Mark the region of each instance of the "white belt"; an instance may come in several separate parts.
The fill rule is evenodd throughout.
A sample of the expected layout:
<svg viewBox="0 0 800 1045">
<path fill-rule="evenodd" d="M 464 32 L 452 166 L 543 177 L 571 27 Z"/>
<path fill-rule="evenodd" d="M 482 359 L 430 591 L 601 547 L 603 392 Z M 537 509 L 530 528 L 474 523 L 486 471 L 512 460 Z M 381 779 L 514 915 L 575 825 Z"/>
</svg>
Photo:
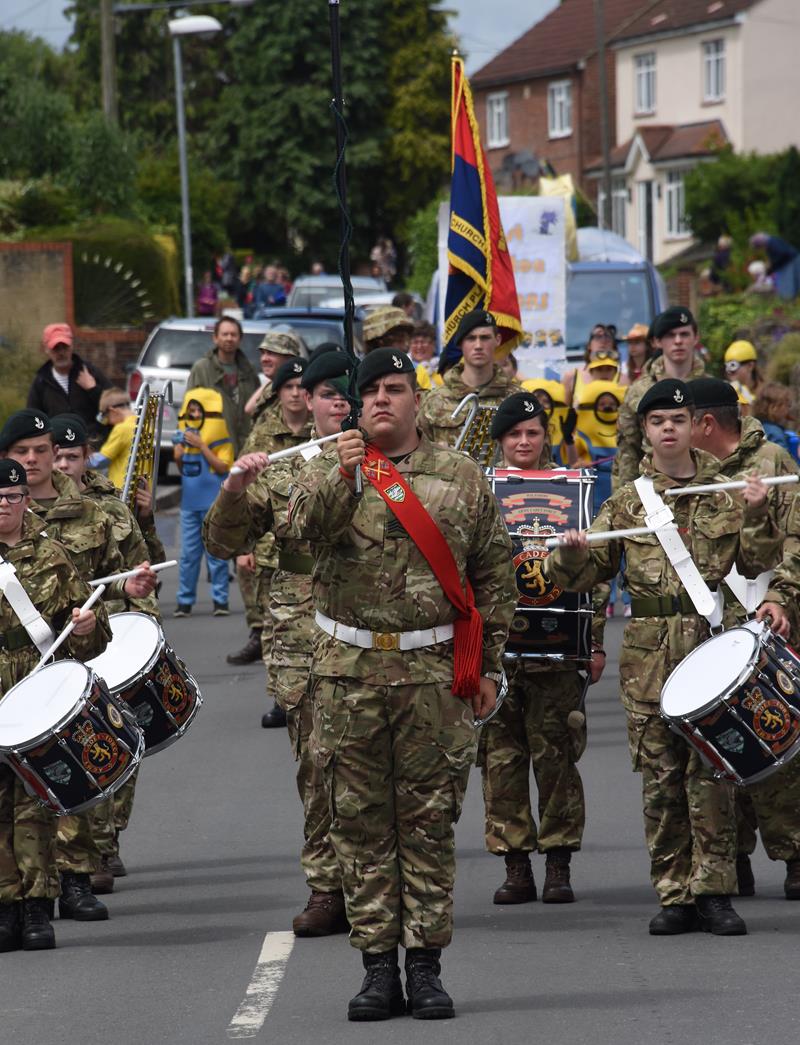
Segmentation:
<svg viewBox="0 0 800 1045">
<path fill-rule="evenodd" d="M 54 639 L 54 633 L 34 605 L 18 578 L 14 566 L 0 556 L 0 591 L 5 597 L 20 622 L 39 651 L 43 653 L 51 646 Z"/>
<path fill-rule="evenodd" d="M 336 621 L 317 610 L 315 614 L 315 623 L 329 635 L 348 644 L 367 649 L 378 649 L 384 651 L 398 650 L 403 651 L 416 649 L 452 640 L 453 636 L 453 624 L 448 624 L 428 629 L 399 632 L 380 632 L 352 627 Z"/>
</svg>

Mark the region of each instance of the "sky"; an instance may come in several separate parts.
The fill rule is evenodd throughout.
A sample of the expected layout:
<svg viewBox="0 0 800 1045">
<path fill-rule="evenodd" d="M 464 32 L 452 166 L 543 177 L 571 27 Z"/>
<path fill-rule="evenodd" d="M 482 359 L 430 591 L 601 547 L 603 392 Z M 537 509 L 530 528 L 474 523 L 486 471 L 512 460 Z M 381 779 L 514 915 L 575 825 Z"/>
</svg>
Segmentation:
<svg viewBox="0 0 800 1045">
<path fill-rule="evenodd" d="M 467 72 L 473 72 L 534 24 L 545 14 L 557 5 L 558 0 L 445 0 L 441 6 L 456 13 L 451 24 L 460 37 L 467 60 Z M 59 50 L 67 40 L 70 30 L 69 22 L 63 15 L 63 10 L 67 5 L 66 0 L 0 0 L 0 30 L 20 29 L 42 37 Z M 342 4 L 357 3 L 359 0 L 342 0 Z M 187 1 L 187 8 L 191 9 L 191 3 Z M 265 4 L 275 0 L 262 0 Z"/>
</svg>

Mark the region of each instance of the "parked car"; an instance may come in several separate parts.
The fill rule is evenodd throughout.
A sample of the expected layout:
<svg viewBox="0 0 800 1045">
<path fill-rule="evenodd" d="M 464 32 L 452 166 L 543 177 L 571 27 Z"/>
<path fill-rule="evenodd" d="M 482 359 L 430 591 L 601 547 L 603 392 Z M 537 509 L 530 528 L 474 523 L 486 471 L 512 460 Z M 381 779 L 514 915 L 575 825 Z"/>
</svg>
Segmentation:
<svg viewBox="0 0 800 1045">
<path fill-rule="evenodd" d="M 147 382 L 153 392 L 161 391 L 168 382 L 172 382 L 172 406 L 165 404 L 161 443 L 161 458 L 165 463 L 172 459 L 172 435 L 177 427 L 177 415 L 185 393 L 189 372 L 195 361 L 205 355 L 212 346 L 213 318 L 171 318 L 162 322 L 152 331 L 128 377 L 128 393 L 134 401 L 143 382 Z M 258 347 L 266 332 L 277 330 L 290 331 L 301 337 L 307 354 L 326 340 L 343 345 L 343 309 L 294 309 L 281 307 L 272 309 L 261 320 L 242 320 L 243 334 L 241 348 L 259 374 L 260 367 Z M 357 311 L 354 333 L 359 344 L 362 315 Z"/>
<path fill-rule="evenodd" d="M 341 279 L 337 274 L 299 276 L 295 281 L 287 299 L 287 309 L 300 307 L 311 308 L 323 307 L 322 302 L 332 300 L 335 307 L 342 308 L 344 303 Z M 352 276 L 351 282 L 354 292 L 368 292 L 382 293 L 387 291 L 386 283 L 381 278 L 373 277 Z"/>
</svg>

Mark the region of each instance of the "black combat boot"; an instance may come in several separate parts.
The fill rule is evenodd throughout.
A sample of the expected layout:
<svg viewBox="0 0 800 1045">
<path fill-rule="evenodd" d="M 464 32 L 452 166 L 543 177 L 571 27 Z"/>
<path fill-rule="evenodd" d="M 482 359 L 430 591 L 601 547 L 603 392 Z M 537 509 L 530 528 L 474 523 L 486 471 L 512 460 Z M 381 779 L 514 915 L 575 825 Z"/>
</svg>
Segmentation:
<svg viewBox="0 0 800 1045">
<path fill-rule="evenodd" d="M 362 958 L 366 974 L 360 992 L 348 1003 L 348 1021 L 378 1021 L 405 1014 L 406 1009 L 400 976 L 397 947 L 390 951 L 379 953 L 363 953 Z"/>
<path fill-rule="evenodd" d="M 755 895 L 755 883 L 749 855 L 745 853 L 738 853 L 736 861 L 736 866 L 738 890 L 738 895 L 747 897 Z"/>
<path fill-rule="evenodd" d="M 92 894 L 89 874 L 83 873 L 64 872 L 61 877 L 62 881 L 62 892 L 59 902 L 59 914 L 61 919 L 67 919 L 72 918 L 79 921 L 92 921 L 107 920 L 109 916 L 108 908 Z"/>
<path fill-rule="evenodd" d="M 786 899 L 791 900 L 800 900 L 800 859 L 795 859 L 786 862 L 787 874 L 784 883 L 784 891 Z"/>
<path fill-rule="evenodd" d="M 733 909 L 729 895 L 702 895 L 695 898 L 701 929 L 706 932 L 723 936 L 747 935 L 746 923 Z"/>
<path fill-rule="evenodd" d="M 239 651 L 227 655 L 226 660 L 229 664 L 236 665 L 243 665 L 254 663 L 262 657 L 261 638 L 260 629 L 252 629 L 245 645 Z"/>
<path fill-rule="evenodd" d="M 529 853 L 517 851 L 505 855 L 506 878 L 502 885 L 494 892 L 493 903 L 497 905 L 518 904 L 535 901 L 537 897 L 537 892 L 530 861 Z"/>
<path fill-rule="evenodd" d="M 571 903 L 576 900 L 570 882 L 570 869 L 571 851 L 565 847 L 560 847 L 546 852 L 546 874 L 542 894 L 542 903 Z"/>
<path fill-rule="evenodd" d="M 262 728 L 281 728 L 287 725 L 286 715 L 283 709 L 274 701 L 272 709 L 263 715 L 261 722 Z"/>
<path fill-rule="evenodd" d="M 28 898 L 23 901 L 22 950 L 36 950 L 53 949 L 56 945 L 54 931 L 48 916 L 49 910 L 49 901 L 45 898 Z"/>
<path fill-rule="evenodd" d="M 696 907 L 692 905 L 673 905 L 662 907 L 659 913 L 650 921 L 649 928 L 650 935 L 676 935 L 696 931 L 699 927 Z"/>
<path fill-rule="evenodd" d="M 441 948 L 416 948 L 407 950 L 405 959 L 406 987 L 410 1012 L 415 1019 L 441 1019 L 452 1018 L 455 1014 L 452 1000 L 443 987 L 439 978 L 441 970 L 440 962 Z"/>
<path fill-rule="evenodd" d="M 0 953 L 18 950 L 21 945 L 21 933 L 20 920 L 22 903 L 18 902 L 0 903 Z"/>
</svg>

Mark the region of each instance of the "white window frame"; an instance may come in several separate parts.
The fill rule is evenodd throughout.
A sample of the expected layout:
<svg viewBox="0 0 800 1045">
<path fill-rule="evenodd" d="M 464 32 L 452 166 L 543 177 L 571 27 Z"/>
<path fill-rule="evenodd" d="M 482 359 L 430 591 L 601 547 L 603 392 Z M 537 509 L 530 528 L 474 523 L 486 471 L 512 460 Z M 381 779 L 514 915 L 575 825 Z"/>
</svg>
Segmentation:
<svg viewBox="0 0 800 1045">
<path fill-rule="evenodd" d="M 656 69 L 656 52 L 652 51 L 634 56 L 634 73 L 635 115 L 653 115 L 656 111 L 657 88 Z"/>
<path fill-rule="evenodd" d="M 667 238 L 674 239 L 687 238 L 691 236 L 691 229 L 685 217 L 685 169 L 665 171 L 664 194 L 665 201 L 664 210 L 665 230 Z"/>
<path fill-rule="evenodd" d="M 486 98 L 487 148 L 497 148 L 504 147 L 510 145 L 508 111 L 508 91 L 489 93 Z"/>
<path fill-rule="evenodd" d="M 569 137 L 573 133 L 572 120 L 572 82 L 568 80 L 551 82 L 548 86 L 547 106 L 548 110 L 548 138 L 553 139 Z"/>
<path fill-rule="evenodd" d="M 624 175 L 613 175 L 612 183 L 611 231 L 626 239 L 627 222 L 628 188 L 626 179 Z M 603 221 L 605 197 L 605 193 L 601 183 L 598 193 L 598 210 L 599 224 L 603 228 Z"/>
<path fill-rule="evenodd" d="M 708 105 L 724 101 L 726 96 L 726 42 L 724 38 L 717 38 L 702 43 L 703 66 L 703 102 Z"/>
</svg>

